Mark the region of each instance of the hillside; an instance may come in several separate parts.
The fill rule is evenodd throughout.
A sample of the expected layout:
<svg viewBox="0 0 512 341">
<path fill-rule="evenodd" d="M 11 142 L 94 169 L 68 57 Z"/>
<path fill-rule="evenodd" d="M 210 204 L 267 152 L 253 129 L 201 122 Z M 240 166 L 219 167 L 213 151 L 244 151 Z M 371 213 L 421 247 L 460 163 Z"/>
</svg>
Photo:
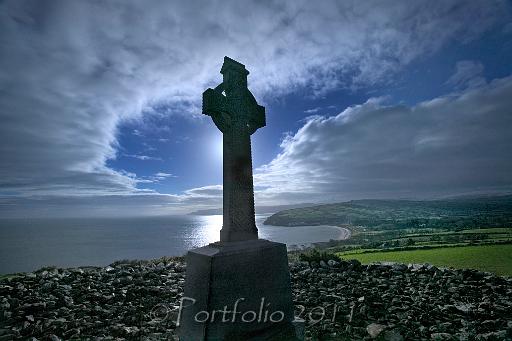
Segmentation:
<svg viewBox="0 0 512 341">
<path fill-rule="evenodd" d="M 255 206 L 255 214 L 270 214 L 275 213 L 279 211 L 297 208 L 301 208 L 305 207 L 314 206 L 314 204 L 308 203 L 303 203 L 299 204 L 282 205 L 272 206 Z M 223 210 L 221 206 L 220 208 L 216 208 L 199 210 L 194 211 L 189 213 L 189 215 L 207 216 L 210 215 L 223 215 Z"/>
<path fill-rule="evenodd" d="M 264 224 L 282 226 L 329 225 L 342 225 L 372 227 L 380 230 L 393 229 L 420 228 L 477 228 L 482 226 L 489 227 L 512 227 L 512 195 L 503 196 L 427 201 L 390 200 L 356 200 L 345 202 L 285 210 L 274 214 L 266 219 Z"/>
</svg>

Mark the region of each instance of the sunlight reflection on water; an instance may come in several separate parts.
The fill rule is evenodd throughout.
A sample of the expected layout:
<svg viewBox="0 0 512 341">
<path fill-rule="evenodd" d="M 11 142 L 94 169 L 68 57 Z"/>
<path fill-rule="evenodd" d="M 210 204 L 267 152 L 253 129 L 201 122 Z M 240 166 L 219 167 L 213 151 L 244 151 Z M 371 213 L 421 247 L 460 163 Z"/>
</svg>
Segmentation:
<svg viewBox="0 0 512 341">
<path fill-rule="evenodd" d="M 289 246 L 306 246 L 315 242 L 328 241 L 332 239 L 338 239 L 341 233 L 339 228 L 331 226 L 304 226 L 294 227 L 280 226 L 262 225 L 268 215 L 256 215 L 256 223 L 259 234 L 259 238 L 285 243 Z M 188 238 L 190 248 L 196 247 L 200 247 L 219 240 L 220 232 L 222 225 L 222 215 L 214 215 L 210 216 L 198 216 L 195 224 L 196 226 L 193 230 L 189 232 Z"/>
<path fill-rule="evenodd" d="M 201 246 L 218 241 L 220 235 L 220 231 L 222 227 L 223 219 L 223 215 L 214 215 L 210 216 L 198 216 L 198 228 L 191 233 L 195 234 L 195 243 L 194 247 L 198 247 Z"/>
<path fill-rule="evenodd" d="M 164 256 L 182 256 L 190 249 L 200 247 L 219 240 L 222 223 L 222 215 L 212 216 L 176 216 L 105 218 L 21 219 L 12 220 L 0 219 L 0 273 L 11 273 L 19 271 L 31 271 L 43 266 L 53 265 L 63 267 L 94 265 L 107 265 L 116 260 L 125 259 L 152 259 Z M 340 237 L 341 229 L 333 226 L 320 226 L 286 227 L 262 225 L 267 215 L 256 215 L 256 222 L 260 238 L 285 243 L 291 248 L 309 245 L 314 242 L 328 241 Z"/>
</svg>

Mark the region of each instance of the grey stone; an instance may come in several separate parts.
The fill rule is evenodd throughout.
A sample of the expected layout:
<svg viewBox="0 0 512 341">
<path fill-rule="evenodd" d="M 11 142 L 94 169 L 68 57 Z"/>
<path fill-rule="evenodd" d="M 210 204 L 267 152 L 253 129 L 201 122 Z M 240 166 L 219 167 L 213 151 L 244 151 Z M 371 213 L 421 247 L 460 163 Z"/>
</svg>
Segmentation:
<svg viewBox="0 0 512 341">
<path fill-rule="evenodd" d="M 474 308 L 473 305 L 469 304 L 461 304 L 463 303 L 455 305 L 455 308 L 459 311 L 463 313 L 467 313 L 471 311 Z"/>
<path fill-rule="evenodd" d="M 386 328 L 386 326 L 380 324 L 374 323 L 369 324 L 366 329 L 371 338 L 375 338 L 381 334 Z"/>
<path fill-rule="evenodd" d="M 0 335 L 0 341 L 10 341 L 16 339 L 15 335 L 11 334 L 3 334 L 5 335 Z"/>
<path fill-rule="evenodd" d="M 285 331 L 288 335 L 274 336 L 278 339 L 285 339 L 295 333 L 293 325 L 293 307 L 291 303 L 290 279 L 288 269 L 286 245 L 259 239 L 258 240 L 211 244 L 205 247 L 189 251 L 187 255 L 187 268 L 185 289 L 179 329 L 180 340 L 214 340 L 227 339 L 240 340 L 273 337 L 275 333 Z M 225 307 L 231 312 L 224 315 Z M 235 307 L 240 314 L 233 314 Z M 207 321 L 201 321 L 208 317 Z"/>
<path fill-rule="evenodd" d="M 313 268 L 306 262 L 293 262 L 289 264 L 294 304 L 299 315 L 299 305 L 305 306 L 305 312 L 300 315 L 308 322 L 305 326 L 304 335 L 309 340 L 371 340 L 366 326 L 375 323 L 388 326 L 374 339 L 383 340 L 386 332 L 393 329 L 407 340 L 431 339 L 432 334 L 447 333 L 455 340 L 508 340 L 512 334 L 512 322 L 509 317 L 512 298 L 512 279 L 496 276 L 473 279 L 479 272 L 448 269 L 441 270 L 442 275 L 434 277 L 426 269 L 397 273 L 391 265 L 378 264 L 354 268 L 350 272 L 342 271 L 351 263 L 343 261 L 340 268 Z M 183 294 L 185 263 L 182 259 L 166 263 L 166 270 L 157 270 L 159 261 L 139 261 L 123 265 L 114 265 L 115 270 L 107 273 L 105 268 L 83 268 L 84 274 L 70 268 L 68 277 L 61 277 L 63 269 L 50 270 L 57 275 L 41 278 L 39 270 L 37 280 L 22 275 L 0 279 L 0 303 L 9 303 L 9 308 L 0 308 L 0 340 L 10 340 L 36 338 L 48 341 L 48 334 L 53 333 L 64 339 L 97 340 L 176 340 L 175 330 L 180 300 Z M 324 320 L 312 324 L 307 313 L 320 306 L 327 308 Z M 161 302 L 167 307 L 164 311 L 165 320 L 150 319 L 152 308 Z M 72 307 L 63 307 L 65 295 L 73 298 Z M 116 279 L 127 278 L 129 273 L 134 279 L 125 285 Z M 53 290 L 44 290 L 45 283 L 52 283 Z M 458 295 L 448 292 L 450 287 L 456 287 Z M 34 322 L 27 320 L 29 315 L 33 316 Z M 357 300 L 364 296 L 362 303 Z M 337 307 L 335 316 L 333 306 Z"/>
<path fill-rule="evenodd" d="M 407 270 L 408 268 L 408 266 L 404 264 L 396 263 L 392 265 L 392 269 L 395 271 L 402 272 Z"/>
<path fill-rule="evenodd" d="M 404 339 L 400 332 L 396 330 L 389 330 L 385 332 L 384 331 L 383 338 L 386 341 L 403 341 Z"/>
<path fill-rule="evenodd" d="M 447 333 L 432 333 L 431 335 L 431 339 L 434 340 L 438 341 L 449 340 L 453 340 L 453 336 L 451 334 Z"/>
<path fill-rule="evenodd" d="M 330 267 L 337 267 L 341 264 L 338 262 L 334 260 L 330 259 L 329 259 L 327 263 Z"/>
</svg>

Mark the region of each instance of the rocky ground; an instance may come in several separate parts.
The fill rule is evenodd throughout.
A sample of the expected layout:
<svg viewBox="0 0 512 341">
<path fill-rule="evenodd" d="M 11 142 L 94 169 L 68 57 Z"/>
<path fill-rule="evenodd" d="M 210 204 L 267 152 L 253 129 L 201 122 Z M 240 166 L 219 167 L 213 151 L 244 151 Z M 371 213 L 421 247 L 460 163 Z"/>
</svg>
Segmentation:
<svg viewBox="0 0 512 341">
<path fill-rule="evenodd" d="M 306 321 L 306 340 L 421 340 L 512 340 L 512 280 L 491 274 L 468 270 L 455 270 L 439 269 L 433 266 L 379 265 L 363 266 L 356 261 L 340 262 L 332 261 L 316 263 L 295 262 L 290 265 L 294 299 L 298 315 Z M 0 280 L 0 340 L 24 339 L 37 340 L 85 339 L 94 340 L 174 340 L 175 323 L 184 281 L 185 265 L 181 259 L 162 259 L 150 262 L 119 262 L 105 268 L 45 269 Z"/>
</svg>

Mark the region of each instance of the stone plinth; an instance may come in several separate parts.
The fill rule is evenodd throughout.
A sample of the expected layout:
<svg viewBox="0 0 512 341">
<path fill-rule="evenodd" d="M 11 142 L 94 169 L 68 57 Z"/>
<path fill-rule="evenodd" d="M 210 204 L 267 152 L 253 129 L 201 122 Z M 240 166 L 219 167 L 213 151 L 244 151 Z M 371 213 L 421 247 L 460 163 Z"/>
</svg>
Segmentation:
<svg viewBox="0 0 512 341">
<path fill-rule="evenodd" d="M 293 308 L 286 246 L 284 244 L 258 239 L 246 241 L 214 243 L 207 246 L 189 251 L 187 255 L 187 266 L 185 290 L 179 322 L 179 329 L 180 340 L 296 340 L 293 324 Z"/>
</svg>

